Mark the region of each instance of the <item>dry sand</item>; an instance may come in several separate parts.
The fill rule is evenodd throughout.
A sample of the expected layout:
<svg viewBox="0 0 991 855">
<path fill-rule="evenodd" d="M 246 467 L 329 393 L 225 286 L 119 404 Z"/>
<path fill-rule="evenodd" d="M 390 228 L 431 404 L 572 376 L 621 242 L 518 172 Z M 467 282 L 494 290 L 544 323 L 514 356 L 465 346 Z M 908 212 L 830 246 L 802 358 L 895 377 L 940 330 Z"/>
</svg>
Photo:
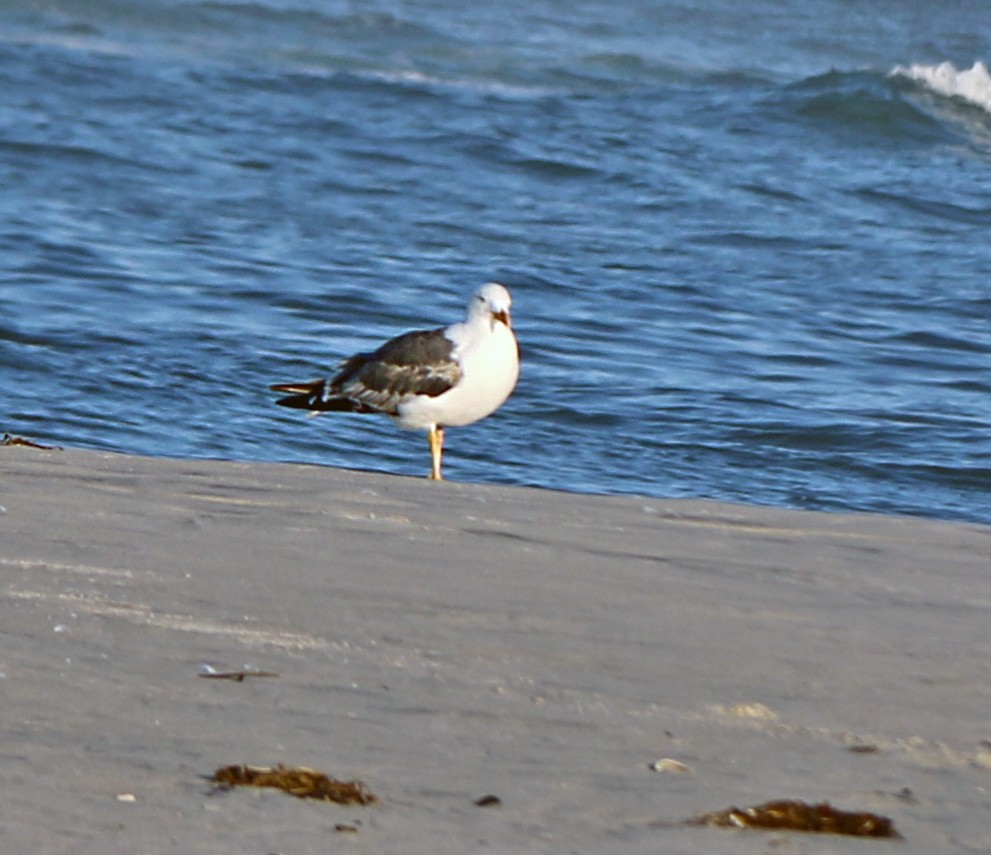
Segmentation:
<svg viewBox="0 0 991 855">
<path fill-rule="evenodd" d="M 15 447 L 0 449 L 0 674 L 2 734 L 0 850 L 5 853 L 472 853 L 665 853 L 988 852 L 991 846 L 991 528 L 869 515 L 822 514 L 660 499 L 589 497 L 526 489 L 446 483 L 304 466 L 169 460 Z M 702 812 L 792 797 L 890 816 L 905 839 L 900 842 L 691 827 L 680 822 Z M 382 802 L 353 808 L 302 800 L 274 790 L 215 791 L 205 779 L 220 765 L 297 763 L 365 782 Z M 236 682 L 199 677 L 202 668 L 260 668 L 280 676 Z M 683 771 L 651 771 L 661 757 L 684 763 Z M 498 795 L 500 806 L 476 807 L 474 798 Z"/>
</svg>

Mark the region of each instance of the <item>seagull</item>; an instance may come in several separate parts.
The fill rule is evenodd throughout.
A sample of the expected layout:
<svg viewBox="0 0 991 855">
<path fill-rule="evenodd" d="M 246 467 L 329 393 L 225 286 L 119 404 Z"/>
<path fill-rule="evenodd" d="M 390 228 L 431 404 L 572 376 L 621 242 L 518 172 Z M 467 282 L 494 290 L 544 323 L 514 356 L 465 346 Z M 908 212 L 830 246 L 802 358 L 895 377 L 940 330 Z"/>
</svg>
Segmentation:
<svg viewBox="0 0 991 855">
<path fill-rule="evenodd" d="M 466 426 L 490 415 L 508 399 L 518 380 L 520 368 L 520 349 L 510 321 L 511 296 L 506 286 L 492 281 L 478 289 L 469 302 L 465 321 L 437 329 L 407 332 L 390 340 L 374 351 L 359 353 L 343 361 L 334 377 L 298 383 L 275 384 L 269 388 L 286 395 L 275 402 L 281 406 L 314 411 L 340 411 L 366 414 L 383 413 L 404 429 L 427 430 L 432 460 L 430 480 L 442 480 L 441 467 L 445 427 Z"/>
</svg>

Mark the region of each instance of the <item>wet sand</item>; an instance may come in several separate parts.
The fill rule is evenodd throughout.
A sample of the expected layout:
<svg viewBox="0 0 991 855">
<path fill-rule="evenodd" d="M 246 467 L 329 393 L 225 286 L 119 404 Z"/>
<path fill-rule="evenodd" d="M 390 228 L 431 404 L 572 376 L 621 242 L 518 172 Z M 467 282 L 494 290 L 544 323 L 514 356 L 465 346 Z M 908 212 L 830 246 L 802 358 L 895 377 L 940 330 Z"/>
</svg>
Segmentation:
<svg viewBox="0 0 991 855">
<path fill-rule="evenodd" d="M 0 847 L 4 852 L 389 853 L 803 853 L 893 851 L 922 854 L 991 851 L 991 528 L 903 518 L 798 512 L 697 501 L 581 496 L 538 490 L 428 481 L 308 466 L 153 459 L 89 452 L 0 447 L 0 684 L 3 745 Z M 685 826 L 682 821 L 700 813 L 789 797 L 889 816 L 905 839 L 900 842 Z M 376 805 L 343 807 L 265 790 L 216 790 L 206 779 L 218 766 L 292 763 L 363 781 L 381 800 Z M 265 670 L 279 676 L 234 680 L 202 678 L 209 671 Z M 479 808 L 473 801 L 491 793 L 501 803 Z"/>
</svg>

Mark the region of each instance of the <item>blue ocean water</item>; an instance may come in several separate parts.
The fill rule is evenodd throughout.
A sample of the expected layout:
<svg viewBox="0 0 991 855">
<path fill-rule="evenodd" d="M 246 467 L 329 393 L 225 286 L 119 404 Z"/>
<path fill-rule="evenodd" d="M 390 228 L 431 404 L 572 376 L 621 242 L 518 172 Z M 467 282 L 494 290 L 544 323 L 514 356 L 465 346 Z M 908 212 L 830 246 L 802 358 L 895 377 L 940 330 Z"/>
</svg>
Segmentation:
<svg viewBox="0 0 991 855">
<path fill-rule="evenodd" d="M 0 1 L 0 429 L 41 441 L 149 455 L 300 461 L 419 475 L 429 468 L 426 440 L 381 420 L 349 415 L 309 419 L 274 406 L 268 383 L 326 375 L 339 359 L 399 332 L 458 320 L 474 287 L 493 278 L 511 286 L 525 369 L 516 394 L 496 416 L 448 435 L 445 472 L 451 479 L 533 485 L 583 492 L 714 498 L 801 508 L 880 511 L 991 523 L 991 78 L 981 61 L 991 56 L 991 29 L 983 2 L 744 0 L 514 0 L 483 6 L 439 0 L 253 0 L 54 0 L 33 4 Z"/>
</svg>

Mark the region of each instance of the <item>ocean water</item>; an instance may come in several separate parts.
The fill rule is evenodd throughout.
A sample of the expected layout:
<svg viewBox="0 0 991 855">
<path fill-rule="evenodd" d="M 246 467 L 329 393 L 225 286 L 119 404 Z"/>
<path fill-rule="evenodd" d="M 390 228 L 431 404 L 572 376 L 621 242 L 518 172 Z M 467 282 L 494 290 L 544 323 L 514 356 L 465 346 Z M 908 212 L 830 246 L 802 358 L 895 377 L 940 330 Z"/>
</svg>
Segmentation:
<svg viewBox="0 0 991 855">
<path fill-rule="evenodd" d="M 447 434 L 446 473 L 452 479 L 660 497 L 704 497 L 799 508 L 876 511 L 991 523 L 991 75 L 991 21 L 983 2 L 744 0 L 509 0 L 496 4 L 322 0 L 55 0 L 0 2 L 0 429 L 44 442 L 149 455 L 295 461 L 421 475 L 430 464 L 426 440 L 379 419 L 341 414 L 314 419 L 274 406 L 269 383 L 326 375 L 341 358 L 399 332 L 458 320 L 474 287 L 493 278 L 510 285 L 525 367 L 517 392 L 497 416 Z"/>
</svg>

